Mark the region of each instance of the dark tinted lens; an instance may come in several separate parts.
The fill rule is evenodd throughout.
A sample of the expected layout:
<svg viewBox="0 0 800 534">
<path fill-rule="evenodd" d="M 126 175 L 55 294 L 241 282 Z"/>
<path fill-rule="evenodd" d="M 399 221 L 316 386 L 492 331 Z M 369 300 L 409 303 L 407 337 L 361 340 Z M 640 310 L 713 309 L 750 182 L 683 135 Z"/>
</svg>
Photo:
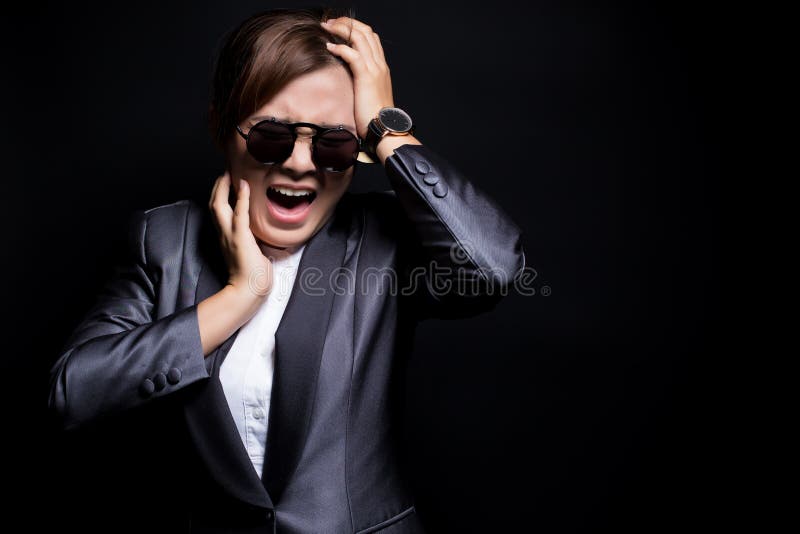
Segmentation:
<svg viewBox="0 0 800 534">
<path fill-rule="evenodd" d="M 249 152 L 255 159 L 263 163 L 273 163 L 285 160 L 290 154 L 293 147 L 293 137 L 291 131 L 285 126 L 268 121 L 257 124 L 250 131 L 247 146 Z"/>
<path fill-rule="evenodd" d="M 346 130 L 333 130 L 327 132 L 318 138 L 314 150 L 314 155 L 317 165 L 325 170 L 340 171 L 349 168 L 354 162 L 357 157 L 359 147 L 357 138 L 353 134 Z"/>
</svg>

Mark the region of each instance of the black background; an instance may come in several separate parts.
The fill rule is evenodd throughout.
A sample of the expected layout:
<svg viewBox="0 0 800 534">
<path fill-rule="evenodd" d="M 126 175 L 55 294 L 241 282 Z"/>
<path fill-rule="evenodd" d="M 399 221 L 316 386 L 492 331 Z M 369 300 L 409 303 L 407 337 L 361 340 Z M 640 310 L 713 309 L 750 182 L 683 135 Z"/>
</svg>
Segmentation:
<svg viewBox="0 0 800 534">
<path fill-rule="evenodd" d="M 449 160 L 498 201 L 522 228 L 528 263 L 537 271 L 536 296 L 509 295 L 493 313 L 464 321 L 431 321 L 421 325 L 408 375 L 407 436 L 419 513 L 431 532 L 538 532 L 675 531 L 705 525 L 715 484 L 714 452 L 707 439 L 715 429 L 704 382 L 719 333 L 718 255 L 719 121 L 724 109 L 725 16 L 709 4 L 700 9 L 669 2 L 594 3 L 570 1 L 521 3 L 355 2 L 355 15 L 379 33 L 392 74 L 395 102 L 415 118 L 418 139 Z M 60 347 L 108 273 L 108 264 L 129 211 L 191 197 L 204 203 L 222 166 L 204 125 L 213 50 L 222 33 L 253 12 L 280 4 L 253 2 L 91 3 L 31 4 L 13 7 L 3 16 L 4 84 L 4 251 L 6 321 L 3 367 L 5 484 L 18 503 L 5 513 L 40 526 L 57 525 L 64 497 L 84 490 L 75 472 L 109 469 L 67 448 L 46 423 L 47 375 Z M 352 187 L 357 190 L 389 187 L 380 166 L 360 166 Z M 158 465 L 139 479 L 143 492 L 164 473 Z M 49 511 L 30 516 L 27 506 Z"/>
</svg>

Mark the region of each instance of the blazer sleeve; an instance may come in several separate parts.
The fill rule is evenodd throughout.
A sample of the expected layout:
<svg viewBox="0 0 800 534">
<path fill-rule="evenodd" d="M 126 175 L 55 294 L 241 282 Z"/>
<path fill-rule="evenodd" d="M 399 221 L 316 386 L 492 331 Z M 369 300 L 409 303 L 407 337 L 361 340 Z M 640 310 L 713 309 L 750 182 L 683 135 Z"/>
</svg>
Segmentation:
<svg viewBox="0 0 800 534">
<path fill-rule="evenodd" d="M 196 304 L 153 321 L 153 311 L 157 288 L 155 268 L 152 273 L 147 263 L 145 240 L 148 220 L 148 211 L 136 210 L 128 221 L 126 244 L 109 280 L 104 285 L 91 308 L 68 338 L 50 371 L 49 408 L 63 429 L 71 429 L 170 395 L 192 383 L 209 377 L 200 339 Z"/>
<path fill-rule="evenodd" d="M 385 169 L 393 191 L 387 192 L 396 198 L 401 213 L 397 215 L 401 225 L 397 232 L 402 261 L 401 290 L 408 294 L 418 319 L 434 318 L 449 319 L 473 316 L 493 309 L 512 287 L 514 278 L 525 268 L 525 257 L 520 229 L 492 199 L 472 183 L 450 162 L 425 145 L 404 144 L 395 149 L 393 154 L 385 160 Z"/>
</svg>

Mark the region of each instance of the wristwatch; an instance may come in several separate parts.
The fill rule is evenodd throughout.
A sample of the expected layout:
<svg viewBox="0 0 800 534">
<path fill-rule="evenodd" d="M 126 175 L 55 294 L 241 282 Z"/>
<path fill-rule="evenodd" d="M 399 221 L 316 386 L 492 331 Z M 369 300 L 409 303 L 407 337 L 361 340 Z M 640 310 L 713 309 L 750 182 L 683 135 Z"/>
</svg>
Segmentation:
<svg viewBox="0 0 800 534">
<path fill-rule="evenodd" d="M 372 119 L 368 125 L 366 136 L 362 145 L 363 149 L 362 153 L 366 155 L 370 162 L 378 161 L 376 149 L 377 145 L 382 138 L 387 135 L 406 135 L 413 134 L 415 127 L 411 118 L 406 112 L 399 108 L 395 107 L 383 107 L 379 111 L 376 117 Z M 359 160 L 364 161 L 361 155 L 359 155 Z"/>
</svg>

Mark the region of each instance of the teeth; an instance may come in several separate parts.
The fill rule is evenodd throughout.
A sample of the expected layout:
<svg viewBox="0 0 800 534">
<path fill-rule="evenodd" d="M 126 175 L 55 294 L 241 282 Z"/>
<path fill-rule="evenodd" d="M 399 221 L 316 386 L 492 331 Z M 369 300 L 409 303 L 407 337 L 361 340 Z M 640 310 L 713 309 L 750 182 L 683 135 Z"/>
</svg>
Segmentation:
<svg viewBox="0 0 800 534">
<path fill-rule="evenodd" d="M 307 196 L 312 194 L 313 192 L 309 190 L 297 190 L 288 188 L 280 187 L 270 186 L 271 189 L 275 190 L 284 195 L 289 196 Z"/>
</svg>

